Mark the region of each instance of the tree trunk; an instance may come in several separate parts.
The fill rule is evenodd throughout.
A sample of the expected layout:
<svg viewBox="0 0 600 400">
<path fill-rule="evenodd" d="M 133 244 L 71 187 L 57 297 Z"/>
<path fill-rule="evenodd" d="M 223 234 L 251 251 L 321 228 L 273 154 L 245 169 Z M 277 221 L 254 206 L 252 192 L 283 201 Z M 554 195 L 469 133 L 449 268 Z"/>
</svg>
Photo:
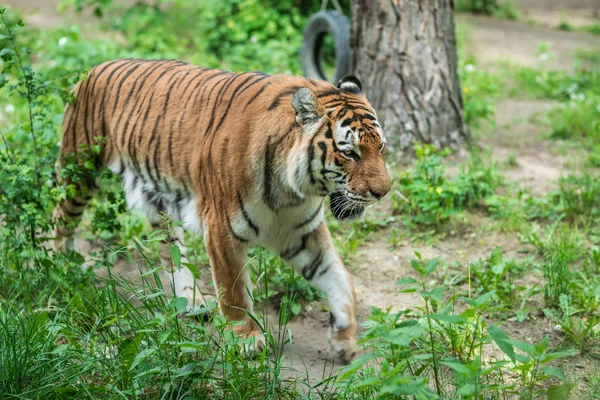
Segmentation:
<svg viewBox="0 0 600 400">
<path fill-rule="evenodd" d="M 386 132 L 391 151 L 399 158 L 412 150 L 412 143 L 416 140 L 441 147 L 461 148 L 470 137 L 462 112 L 463 102 L 457 72 L 457 61 L 453 11 L 453 0 L 353 0 L 352 9 L 353 16 L 351 41 L 352 51 L 351 71 L 362 80 L 365 94 L 376 110 Z"/>
</svg>

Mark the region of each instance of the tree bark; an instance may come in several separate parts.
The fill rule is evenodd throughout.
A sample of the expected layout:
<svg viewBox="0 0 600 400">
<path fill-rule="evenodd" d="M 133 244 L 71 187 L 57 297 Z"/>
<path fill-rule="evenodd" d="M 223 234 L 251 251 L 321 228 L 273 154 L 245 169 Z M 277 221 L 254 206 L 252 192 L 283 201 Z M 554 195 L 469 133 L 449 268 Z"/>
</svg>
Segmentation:
<svg viewBox="0 0 600 400">
<path fill-rule="evenodd" d="M 429 143 L 439 147 L 461 148 L 471 138 L 464 121 L 462 110 L 463 102 L 457 72 L 457 61 L 453 11 L 454 7 L 453 0 L 353 0 L 352 7 L 353 18 L 351 39 L 352 53 L 351 71 L 362 80 L 365 94 L 376 110 L 385 130 L 391 152 L 399 157 L 410 152 L 414 141 Z"/>
</svg>

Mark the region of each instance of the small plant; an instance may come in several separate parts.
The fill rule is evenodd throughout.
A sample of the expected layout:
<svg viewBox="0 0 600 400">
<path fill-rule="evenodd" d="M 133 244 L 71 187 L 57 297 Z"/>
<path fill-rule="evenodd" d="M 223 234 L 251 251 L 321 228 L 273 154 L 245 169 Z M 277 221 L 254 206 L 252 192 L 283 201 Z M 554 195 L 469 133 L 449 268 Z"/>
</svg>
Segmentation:
<svg viewBox="0 0 600 400">
<path fill-rule="evenodd" d="M 584 139 L 597 140 L 600 136 L 600 98 L 591 94 L 580 93 L 574 92 L 571 96 L 570 102 L 562 103 L 548 113 L 547 117 L 550 130 L 550 137 L 557 139 Z"/>
<path fill-rule="evenodd" d="M 455 5 L 456 10 L 460 12 L 470 12 L 478 14 L 483 14 L 492 15 L 497 8 L 498 8 L 498 4 L 497 0 L 458 0 Z"/>
<path fill-rule="evenodd" d="M 513 0 L 458 0 L 455 5 L 455 9 L 460 12 L 471 12 L 477 14 L 493 15 L 500 18 L 515 20 L 519 18 L 519 11 L 516 4 Z"/>
<path fill-rule="evenodd" d="M 570 291 L 570 284 L 572 277 L 572 267 L 573 263 L 581 258 L 582 245 L 580 233 L 574 229 L 563 227 L 559 229 L 558 224 L 548 227 L 545 238 L 540 238 L 536 232 L 532 232 L 526 237 L 526 241 L 535 246 L 544 257 L 543 266 L 543 273 L 546 281 L 544 287 L 544 295 L 546 306 L 550 308 L 559 308 L 561 295 L 569 295 Z"/>
<path fill-rule="evenodd" d="M 268 301 L 274 303 L 277 308 L 287 306 L 291 312 L 292 316 L 296 316 L 301 313 L 303 305 L 325 297 L 324 293 L 301 276 L 297 274 L 291 266 L 287 266 L 279 257 L 272 255 L 261 249 L 251 249 L 251 255 L 252 259 L 249 264 L 255 286 L 253 297 L 259 301 Z"/>
<path fill-rule="evenodd" d="M 486 165 L 478 153 L 474 152 L 467 165 L 463 167 L 456 178 L 450 179 L 446 178 L 445 167 L 441 160 L 449 155 L 449 150 L 438 151 L 432 146 L 418 143 L 414 146 L 417 158 L 415 167 L 402 173 L 399 180 L 401 187 L 393 196 L 393 207 L 396 212 L 403 215 L 404 219 L 409 225 L 425 227 L 439 227 L 449 221 L 450 217 L 467 208 L 473 208 L 479 206 L 483 198 L 491 194 L 495 188 L 500 185 L 501 179 L 494 165 Z"/>
<path fill-rule="evenodd" d="M 580 175 L 572 175 L 562 176 L 559 180 L 559 189 L 556 198 L 561 209 L 565 216 L 573 221 L 589 221 L 600 216 L 600 181 L 589 173 L 585 172 Z"/>
<path fill-rule="evenodd" d="M 573 25 L 567 21 L 562 19 L 561 19 L 557 28 L 560 30 L 567 31 L 572 31 L 575 29 Z"/>
<path fill-rule="evenodd" d="M 517 5 L 514 0 L 501 0 L 498 6 L 494 12 L 493 15 L 496 17 L 511 20 L 520 20 L 520 13 Z"/>
<path fill-rule="evenodd" d="M 525 290 L 524 287 L 516 285 L 515 281 L 525 270 L 525 265 L 514 260 L 506 260 L 501 248 L 495 247 L 485 262 L 480 261 L 470 264 L 470 270 L 474 276 L 473 284 L 477 289 L 475 293 L 480 294 L 482 293 L 495 292 L 497 297 L 505 307 L 511 308 L 516 304 L 519 299 L 519 292 Z"/>
<path fill-rule="evenodd" d="M 574 345 L 583 354 L 597 354 L 600 347 L 600 316 L 596 315 L 587 316 L 583 316 L 581 310 L 574 308 L 569 295 L 561 294 L 559 299 L 560 307 L 558 310 L 550 309 L 544 309 L 545 315 L 552 319 L 558 326 L 568 342 Z"/>
</svg>

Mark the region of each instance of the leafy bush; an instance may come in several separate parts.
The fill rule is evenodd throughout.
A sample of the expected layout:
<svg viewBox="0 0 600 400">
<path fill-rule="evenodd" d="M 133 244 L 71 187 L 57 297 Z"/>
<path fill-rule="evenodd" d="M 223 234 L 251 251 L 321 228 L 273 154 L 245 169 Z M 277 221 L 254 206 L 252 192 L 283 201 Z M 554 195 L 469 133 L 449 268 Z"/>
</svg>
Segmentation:
<svg viewBox="0 0 600 400">
<path fill-rule="evenodd" d="M 456 0 L 455 7 L 456 11 L 461 12 L 471 12 L 477 14 L 493 15 L 502 18 L 514 20 L 519 19 L 519 11 L 516 4 L 513 0 Z"/>
<path fill-rule="evenodd" d="M 449 149 L 438 151 L 432 146 L 416 143 L 414 147 L 417 156 L 416 165 L 412 168 L 402 173 L 399 180 L 400 188 L 393 196 L 393 205 L 395 212 L 402 215 L 409 224 L 424 227 L 439 227 L 448 221 L 450 217 L 466 208 L 472 208 L 478 206 L 483 199 L 492 193 L 494 189 L 500 185 L 501 181 L 494 165 L 485 165 L 482 158 L 476 153 L 472 155 L 469 164 L 461 169 L 457 177 L 450 179 L 446 176 L 445 169 L 442 159 L 450 154 Z"/>
<path fill-rule="evenodd" d="M 573 94 L 573 100 L 566 103 L 562 103 L 557 107 L 548 112 L 548 124 L 551 130 L 550 135 L 552 138 L 563 139 L 590 139 L 590 141 L 596 141 L 600 139 L 600 96 L 591 96 L 586 98 L 585 94 Z"/>
<path fill-rule="evenodd" d="M 419 292 L 424 304 L 416 313 L 391 312 L 373 308 L 362 341 L 374 349 L 357 360 L 341 374 L 341 379 L 347 379 L 351 390 L 362 397 L 394 398 L 408 396 L 418 399 L 445 398 L 458 398 L 473 399 L 518 396 L 524 399 L 532 399 L 560 388 L 567 389 L 561 385 L 551 385 L 546 389 L 539 388 L 536 383 L 550 380 L 567 381 L 562 373 L 549 365 L 553 360 L 572 355 L 572 352 L 549 352 L 549 337 L 534 345 L 516 340 L 511 340 L 501 328 L 486 323 L 483 314 L 493 301 L 494 292 L 487 292 L 476 298 L 452 297 L 446 301 L 442 287 L 431 287 L 427 285 L 438 266 L 439 259 L 424 261 L 418 252 L 416 258 L 411 260 L 411 265 L 419 278 L 404 278 L 397 283 L 403 286 L 402 292 Z M 507 358 L 482 363 L 482 354 L 484 346 L 494 342 Z M 500 370 L 512 362 L 520 380 L 519 384 L 506 384 Z M 459 316 L 452 312 L 459 301 L 468 305 Z M 357 383 L 356 373 L 361 378 Z"/>
</svg>

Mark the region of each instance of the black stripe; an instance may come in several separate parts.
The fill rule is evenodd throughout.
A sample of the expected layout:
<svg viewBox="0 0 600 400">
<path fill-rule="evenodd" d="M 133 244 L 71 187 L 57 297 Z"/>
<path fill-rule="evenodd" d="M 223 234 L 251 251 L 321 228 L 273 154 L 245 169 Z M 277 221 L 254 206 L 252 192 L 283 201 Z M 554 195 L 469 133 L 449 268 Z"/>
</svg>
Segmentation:
<svg viewBox="0 0 600 400">
<path fill-rule="evenodd" d="M 132 127 L 128 140 L 127 146 L 127 150 L 132 160 L 135 169 L 141 174 L 141 171 L 139 163 L 137 159 L 137 150 L 140 144 L 144 131 L 142 130 L 136 131 L 136 127 L 140 119 L 140 112 L 149 93 L 150 95 L 150 104 L 147 105 L 142 127 L 143 127 L 149 114 L 153 97 L 155 92 L 153 89 L 163 77 L 165 75 L 178 66 L 173 66 L 162 71 L 145 92 L 144 97 L 138 96 L 123 128 L 124 135 L 127 131 L 134 114 L 136 114 L 136 120 Z M 160 67 L 164 64 L 160 64 L 146 73 L 142 79 L 144 82 L 138 87 L 138 93 L 146 83 L 146 79 Z M 133 146 L 134 136 L 136 132 L 138 133 L 137 142 L 137 146 Z M 173 74 L 172 78 L 182 71 L 178 71 Z"/>
<path fill-rule="evenodd" d="M 298 247 L 294 248 L 290 248 L 283 251 L 280 255 L 283 259 L 292 259 L 296 256 L 303 250 L 306 248 L 306 244 L 310 234 L 304 234 L 301 239 L 301 243 Z"/>
<path fill-rule="evenodd" d="M 118 76 L 121 78 L 118 84 L 114 83 L 118 86 L 112 110 L 110 114 L 112 118 L 115 116 L 115 112 L 119 102 L 121 91 L 124 86 L 123 84 L 127 78 L 141 66 L 147 63 L 143 62 L 134 65 L 130 68 L 124 71 L 123 76 Z M 125 107 L 122 108 L 121 115 L 124 110 Z M 125 106 L 127 105 L 125 102 Z"/>
<path fill-rule="evenodd" d="M 271 144 L 271 138 L 268 138 L 267 144 L 265 152 L 264 169 L 263 199 L 269 208 L 274 211 L 277 209 L 277 201 L 274 194 L 273 189 L 273 174 L 275 167 L 275 160 L 274 158 L 277 146 L 279 146 L 285 137 L 286 136 L 282 136 L 277 142 Z"/>
<path fill-rule="evenodd" d="M 293 86 L 289 88 L 288 88 L 282 92 L 277 95 L 268 108 L 269 111 L 274 109 L 274 108 L 278 107 L 282 98 L 290 95 L 295 93 L 295 92 L 301 88 L 300 86 Z"/>
<path fill-rule="evenodd" d="M 321 140 L 318 144 L 319 148 L 322 150 L 321 159 L 322 166 L 324 167 L 326 163 L 327 149 L 326 143 L 322 141 Z"/>
<path fill-rule="evenodd" d="M 317 271 L 323 260 L 323 252 L 324 251 L 320 250 L 310 265 L 307 266 L 302 269 L 302 274 L 305 279 L 309 280 L 309 281 L 313 279 L 315 274 Z"/>
<path fill-rule="evenodd" d="M 246 108 L 257 98 L 258 98 L 271 83 L 272 82 L 266 82 L 259 90 L 246 104 L 243 111 L 245 112 Z"/>
<path fill-rule="evenodd" d="M 308 150 L 308 158 L 307 171 L 310 178 L 311 184 L 314 185 L 316 184 L 316 179 L 314 175 L 314 171 L 312 165 L 315 155 L 314 142 L 316 138 L 317 135 L 314 135 L 311 139 Z"/>
<path fill-rule="evenodd" d="M 254 77 L 254 75 L 251 75 L 242 82 L 234 91 L 231 96 L 228 104 L 219 122 L 215 128 L 214 131 L 216 133 L 224 121 L 229 112 L 230 109 L 232 104 L 236 97 L 237 92 L 243 87 L 243 85 L 247 83 L 250 79 Z M 260 79 L 264 79 L 264 76 L 263 78 Z M 245 87 L 244 90 L 246 89 Z"/>
<path fill-rule="evenodd" d="M 318 93 L 317 96 L 319 98 L 331 96 L 336 95 L 336 96 L 340 96 L 342 93 L 343 92 L 339 89 L 335 88 L 331 88 L 323 92 Z"/>
<path fill-rule="evenodd" d="M 320 277 L 327 273 L 331 266 L 331 264 L 327 265 L 325 268 L 324 267 L 321 271 L 318 276 Z"/>
<path fill-rule="evenodd" d="M 348 126 L 353 122 L 354 122 L 353 118 L 348 118 L 343 121 L 342 122 L 340 126 L 341 127 L 343 128 Z"/>
<path fill-rule="evenodd" d="M 343 173 L 325 168 L 322 168 L 320 172 L 322 176 L 328 179 L 335 179 L 341 176 L 343 176 Z M 326 176 L 327 174 L 331 174 L 334 175 L 330 177 Z"/>
<path fill-rule="evenodd" d="M 171 91 L 177 80 L 175 82 L 171 83 L 176 76 L 181 72 L 186 72 L 180 79 L 181 82 L 189 73 L 189 71 L 183 70 L 179 70 L 172 74 L 167 83 L 168 86 L 170 84 L 163 106 L 163 111 L 162 115 L 163 121 L 166 120 L 167 112 Z M 141 144 L 141 139 L 145 130 L 144 128 L 147 120 L 148 113 L 150 109 L 150 106 L 148 106 L 141 129 L 139 131 L 138 141 L 137 146 L 134 146 L 132 159 L 135 159 L 137 154 L 137 149 Z M 151 134 L 146 147 L 146 154 L 149 154 L 152 144 L 157 136 L 156 133 L 157 126 L 160 120 L 160 115 L 157 114 L 154 128 Z M 157 181 L 160 180 L 160 175 L 157 168 L 157 152 L 159 151 L 159 147 L 155 145 L 153 158 L 155 162 L 156 182 L 152 177 L 150 170 L 150 166 L 146 165 L 149 174 L 155 185 L 157 185 Z M 148 92 L 152 92 L 152 95 L 150 99 L 150 103 L 152 102 L 155 91 L 151 89 L 169 72 L 173 70 L 176 66 L 174 66 L 167 69 L 161 73 L 148 90 Z"/>
<path fill-rule="evenodd" d="M 127 129 L 119 129 L 122 120 L 126 110 L 131 103 L 131 110 L 128 114 L 130 115 L 135 109 L 134 104 L 129 102 L 140 80 L 140 76 L 138 74 L 133 80 L 133 85 L 129 89 L 118 116 L 114 121 L 116 121 L 114 125 L 114 130 L 118 131 L 122 134 L 119 147 L 124 148 L 126 140 Z M 118 105 L 121 90 L 124 86 L 125 81 L 141 64 L 127 71 L 121 79 L 117 91 L 116 98 L 111 115 L 115 115 L 116 109 Z M 154 64 L 149 64 L 149 67 L 141 73 L 146 72 L 154 67 Z M 128 122 L 129 118 L 125 121 Z"/>
<path fill-rule="evenodd" d="M 89 83 L 89 79 L 86 78 L 86 80 L 82 82 L 79 88 L 77 95 L 77 100 L 74 110 L 72 138 L 72 145 L 76 153 L 77 147 L 78 149 L 77 142 L 77 124 L 79 119 L 78 115 L 81 110 L 83 106 L 79 98 L 86 98 L 87 96 Z"/>
<path fill-rule="evenodd" d="M 319 206 L 315 212 L 308 218 L 304 221 L 294 227 L 294 229 L 299 229 L 305 226 L 314 220 L 319 214 L 321 210 L 323 203 L 320 203 Z"/>
<path fill-rule="evenodd" d="M 260 77 L 260 78 L 252 82 L 237 94 L 237 97 L 239 97 L 247 90 L 259 82 L 270 77 L 269 75 L 264 75 Z"/>
<path fill-rule="evenodd" d="M 285 250 L 280 253 L 280 256 L 284 259 L 290 260 L 297 256 L 298 254 L 306 248 L 307 241 L 319 228 L 323 224 L 323 220 L 314 230 L 303 235 L 302 235 L 300 244 L 297 248 L 292 247 Z"/>
<path fill-rule="evenodd" d="M 114 68 L 109 75 L 106 80 L 107 86 L 104 90 L 103 94 L 102 99 L 98 108 L 99 113 L 99 117 L 103 126 L 107 125 L 106 116 L 106 108 L 104 105 L 107 95 L 110 96 L 118 80 L 123 74 L 127 72 L 132 65 L 136 65 L 142 63 L 139 61 L 135 61 L 131 62 L 127 62 Z M 117 132 L 112 132 L 113 134 L 113 146 L 117 147 L 116 140 L 114 134 Z M 114 74 L 119 72 L 113 81 L 112 79 Z M 114 116 L 114 112 L 110 114 L 111 120 Z"/>
<path fill-rule="evenodd" d="M 243 203 L 242 197 L 241 196 L 239 192 L 237 192 L 237 195 L 241 211 L 243 216 L 247 223 L 250 227 L 255 233 L 256 236 L 259 236 L 259 229 L 257 225 L 252 221 L 247 212 Z"/>
<path fill-rule="evenodd" d="M 228 212 L 225 212 L 225 216 L 228 224 L 229 229 L 233 237 L 237 240 L 243 243 L 248 243 L 249 241 L 250 240 L 241 237 L 235 233 L 231 224 L 231 222 L 227 213 Z"/>
<path fill-rule="evenodd" d="M 111 67 L 115 64 L 124 60 L 116 60 L 106 63 L 103 68 L 94 68 L 94 77 L 92 87 L 90 92 L 93 94 L 95 91 L 96 85 L 100 77 Z M 96 112 L 96 104 L 97 96 L 94 96 L 94 104 L 92 108 L 91 123 L 92 131 L 95 125 L 94 123 Z M 88 101 L 86 101 L 86 118 L 87 120 Z M 86 138 L 89 142 L 87 131 L 87 122 L 86 125 Z M 105 132 L 104 128 L 104 124 L 102 124 L 102 128 L 103 132 Z"/>
<path fill-rule="evenodd" d="M 221 106 L 220 102 L 223 97 L 229 88 L 238 78 L 243 75 L 235 75 L 230 77 L 228 81 L 220 88 L 216 98 L 215 97 L 213 108 L 210 115 L 211 115 L 208 126 L 207 130 L 207 134 L 212 134 L 213 138 L 218 128 L 213 131 L 213 127 L 216 116 L 216 111 L 217 113 Z M 226 115 L 229 110 L 229 106 L 223 116 L 220 122 L 222 123 Z M 211 149 L 213 142 L 211 140 Z"/>
</svg>

